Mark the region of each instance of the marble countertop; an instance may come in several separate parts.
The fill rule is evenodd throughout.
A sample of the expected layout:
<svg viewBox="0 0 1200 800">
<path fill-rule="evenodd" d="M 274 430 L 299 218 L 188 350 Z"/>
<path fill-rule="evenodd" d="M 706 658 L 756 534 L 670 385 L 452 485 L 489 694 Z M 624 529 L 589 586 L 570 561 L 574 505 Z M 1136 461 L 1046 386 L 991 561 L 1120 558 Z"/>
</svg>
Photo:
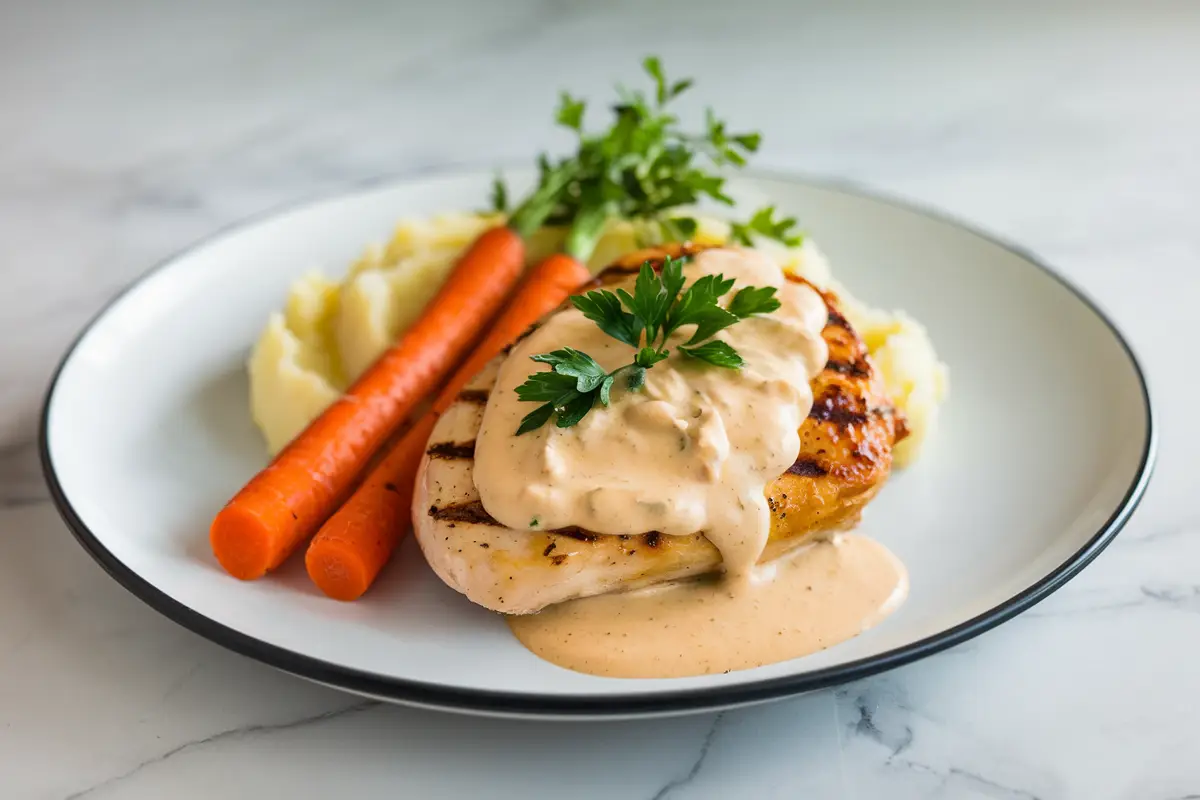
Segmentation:
<svg viewBox="0 0 1200 800">
<path fill-rule="evenodd" d="M 1188 330 L 1200 292 L 1200 4 L 880 3 L 820 7 L 784 2 L 697 3 L 475 2 L 360 4 L 301 2 L 121 3 L 6 4 L 0 11 L 0 467 L 0 796 L 7 798 L 477 797 L 786 798 L 1043 798 L 1179 800 L 1200 797 L 1200 510 L 1187 454 L 1200 440 Z M 660 721 L 540 724 L 470 718 L 379 705 L 306 683 L 230 653 L 174 625 L 128 595 L 79 549 L 49 502 L 35 459 L 35 419 L 48 374 L 75 331 L 119 288 L 171 252 L 246 215 L 376 178 L 456 163 L 521 158 L 558 142 L 545 122 L 558 87 L 599 95 L 654 50 L 678 73 L 691 74 L 730 117 L 768 132 L 759 165 L 845 177 L 939 207 L 1030 247 L 1076 281 L 1114 315 L 1146 362 L 1161 425 L 1160 465 L 1142 507 L 1112 547 L 1068 586 L 1020 618 L 953 650 L 876 678 L 765 707 Z"/>
</svg>

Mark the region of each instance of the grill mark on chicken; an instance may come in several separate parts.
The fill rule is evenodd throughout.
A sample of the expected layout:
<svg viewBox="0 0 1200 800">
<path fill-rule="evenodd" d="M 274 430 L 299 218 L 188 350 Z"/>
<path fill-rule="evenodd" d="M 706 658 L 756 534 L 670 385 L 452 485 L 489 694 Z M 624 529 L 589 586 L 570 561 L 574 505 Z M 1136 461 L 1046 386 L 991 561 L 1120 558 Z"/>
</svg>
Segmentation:
<svg viewBox="0 0 1200 800">
<path fill-rule="evenodd" d="M 539 321 L 532 324 L 521 333 L 511 342 L 503 347 L 500 352 L 505 355 L 508 355 L 514 347 L 529 336 L 541 326 L 541 322 Z"/>
<path fill-rule="evenodd" d="M 828 474 L 828 470 L 819 463 L 815 458 L 805 456 L 798 459 L 792 466 L 788 468 L 787 472 L 793 474 L 806 477 L 822 477 Z"/>
<path fill-rule="evenodd" d="M 638 266 L 626 265 L 616 265 L 608 267 L 598 273 L 595 279 L 598 285 L 603 285 L 613 282 L 627 275 L 640 271 L 640 263 Z M 650 265 L 658 271 L 661 270 L 661 260 L 657 268 L 652 261 Z"/>
<path fill-rule="evenodd" d="M 866 423 L 868 419 L 867 415 L 851 409 L 841 408 L 829 405 L 823 405 L 819 407 L 815 406 L 808 416 L 812 419 L 825 422 L 829 422 L 841 428 L 853 425 L 861 425 Z"/>
<path fill-rule="evenodd" d="M 549 533 L 560 535 L 575 539 L 580 541 L 593 542 L 598 538 L 598 534 L 575 526 L 571 526 L 562 528 L 550 530 Z"/>
<path fill-rule="evenodd" d="M 833 327 L 841 328 L 849 332 L 853 333 L 853 328 L 845 317 L 833 307 L 828 307 L 828 318 L 827 325 Z M 827 300 L 827 306 L 829 305 Z"/>
<path fill-rule="evenodd" d="M 476 444 L 473 440 L 469 442 L 443 442 L 432 445 L 426 453 L 432 458 L 455 459 L 473 459 Z"/>
<path fill-rule="evenodd" d="M 466 403 L 478 405 L 486 405 L 490 396 L 490 391 L 477 389 L 468 389 L 459 393 L 456 400 Z"/>
<path fill-rule="evenodd" d="M 839 385 L 830 384 L 819 398 L 815 399 L 808 417 L 817 421 L 828 422 L 843 428 L 848 426 L 865 424 L 868 419 L 862 398 L 845 394 Z"/>
<path fill-rule="evenodd" d="M 853 362 L 830 359 L 825 365 L 825 369 L 841 374 L 856 378 L 870 378 L 871 372 L 869 363 L 862 359 Z"/>
<path fill-rule="evenodd" d="M 460 522 L 499 527 L 503 527 L 500 522 L 490 515 L 483 507 L 482 503 L 477 500 L 461 504 L 456 504 L 443 507 L 431 506 L 428 513 L 433 518 L 440 521 Z"/>
<path fill-rule="evenodd" d="M 477 500 L 466 503 L 450 505 L 442 507 L 431 506 L 428 515 L 439 521 L 468 523 L 496 527 L 505 527 L 485 510 L 481 502 Z M 585 542 L 594 542 L 599 538 L 599 534 L 574 526 L 547 530 L 546 533 L 563 536 Z M 553 541 L 542 554 L 546 555 L 554 549 Z"/>
</svg>

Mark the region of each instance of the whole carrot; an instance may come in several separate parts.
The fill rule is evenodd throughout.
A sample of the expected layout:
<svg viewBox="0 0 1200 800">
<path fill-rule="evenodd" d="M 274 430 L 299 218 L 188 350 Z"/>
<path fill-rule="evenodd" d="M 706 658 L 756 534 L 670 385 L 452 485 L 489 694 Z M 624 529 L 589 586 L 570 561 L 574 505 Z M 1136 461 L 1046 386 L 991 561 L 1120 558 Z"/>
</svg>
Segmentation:
<svg viewBox="0 0 1200 800">
<path fill-rule="evenodd" d="M 308 547 L 305 564 L 310 578 L 327 596 L 344 601 L 357 599 L 368 589 L 409 527 L 415 477 L 436 418 L 452 404 L 464 386 L 496 355 L 542 316 L 559 306 L 568 295 L 589 280 L 590 273 L 578 259 L 563 253 L 551 255 L 528 273 L 512 299 L 470 358 L 459 368 L 434 401 L 432 411 L 416 424 L 370 473 L 341 508 L 320 529 Z"/>
<path fill-rule="evenodd" d="M 566 175 L 548 175 L 505 225 L 486 230 L 461 257 L 447 280 L 415 324 L 358 379 L 343 396 L 321 414 L 228 502 L 210 526 L 210 543 L 214 554 L 226 571 L 241 579 L 256 579 L 278 566 L 322 525 L 349 494 L 375 453 L 415 407 L 453 369 L 503 302 L 524 268 L 525 240 L 552 209 L 566 181 Z"/>
</svg>

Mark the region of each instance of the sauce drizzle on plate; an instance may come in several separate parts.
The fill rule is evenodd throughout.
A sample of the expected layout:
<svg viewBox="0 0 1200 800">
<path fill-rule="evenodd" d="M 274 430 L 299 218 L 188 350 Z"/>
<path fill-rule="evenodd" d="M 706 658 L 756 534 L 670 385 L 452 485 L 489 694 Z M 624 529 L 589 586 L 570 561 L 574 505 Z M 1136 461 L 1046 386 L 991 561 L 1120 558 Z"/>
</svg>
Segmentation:
<svg viewBox="0 0 1200 800">
<path fill-rule="evenodd" d="M 734 581 L 717 576 L 627 593 L 605 595 L 554 605 L 537 614 L 507 617 L 508 624 L 519 641 L 539 657 L 570 670 L 602 676 L 625 678 L 684 677 L 752 668 L 814 653 L 855 636 L 883 620 L 904 602 L 908 589 L 907 571 L 897 557 L 873 539 L 855 534 L 841 534 L 754 569 L 747 580 Z"/>
</svg>

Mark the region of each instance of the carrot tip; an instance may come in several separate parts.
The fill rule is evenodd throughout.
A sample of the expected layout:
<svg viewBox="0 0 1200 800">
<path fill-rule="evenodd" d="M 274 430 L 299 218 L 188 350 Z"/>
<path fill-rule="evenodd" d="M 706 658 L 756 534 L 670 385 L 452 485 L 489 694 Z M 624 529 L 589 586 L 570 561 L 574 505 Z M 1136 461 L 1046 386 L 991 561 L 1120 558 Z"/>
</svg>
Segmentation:
<svg viewBox="0 0 1200 800">
<path fill-rule="evenodd" d="M 214 520 L 210 529 L 210 545 L 215 556 L 222 567 L 231 575 L 242 580 L 253 580 L 263 577 L 271 567 L 269 542 L 270 538 L 255 518 L 232 508 L 225 508 Z"/>
<path fill-rule="evenodd" d="M 325 595 L 338 601 L 352 601 L 358 599 L 370 586 L 375 576 L 371 574 L 364 563 L 356 557 L 353 551 L 345 552 L 342 548 L 310 546 L 305 559 L 307 572 L 312 580 Z"/>
</svg>

